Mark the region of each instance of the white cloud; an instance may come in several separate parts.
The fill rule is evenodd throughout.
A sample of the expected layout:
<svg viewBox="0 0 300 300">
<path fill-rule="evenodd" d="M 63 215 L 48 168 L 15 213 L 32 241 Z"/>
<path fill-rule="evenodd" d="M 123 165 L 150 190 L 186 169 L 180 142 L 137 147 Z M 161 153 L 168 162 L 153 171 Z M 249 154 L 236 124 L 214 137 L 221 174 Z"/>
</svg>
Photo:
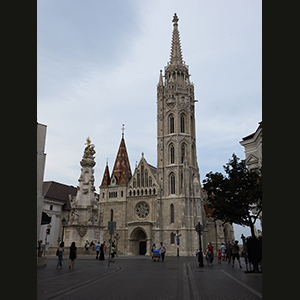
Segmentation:
<svg viewBox="0 0 300 300">
<path fill-rule="evenodd" d="M 45 180 L 55 180 L 76 186 L 80 171 L 80 163 L 86 138 L 90 136 L 96 151 L 95 184 L 97 191 L 103 175 L 105 164 L 107 157 L 112 170 L 121 137 L 121 124 L 126 123 L 125 138 L 133 172 L 135 161 L 139 161 L 142 151 L 150 164 L 156 165 L 156 86 L 159 76 L 159 70 L 164 68 L 170 56 L 173 12 L 177 12 L 183 53 L 183 58 L 190 67 L 191 79 L 194 83 L 196 97 L 199 101 L 196 105 L 196 119 L 198 160 L 202 180 L 209 171 L 222 171 L 222 165 L 226 163 L 234 152 L 243 159 L 243 149 L 239 143 L 242 137 L 254 132 L 261 118 L 261 1 L 243 1 L 129 1 L 109 4 L 95 1 L 83 6 L 78 2 L 72 2 L 72 9 L 69 13 L 66 5 L 51 3 L 44 4 L 38 3 L 38 86 L 37 117 L 39 122 L 47 125 Z"/>
</svg>

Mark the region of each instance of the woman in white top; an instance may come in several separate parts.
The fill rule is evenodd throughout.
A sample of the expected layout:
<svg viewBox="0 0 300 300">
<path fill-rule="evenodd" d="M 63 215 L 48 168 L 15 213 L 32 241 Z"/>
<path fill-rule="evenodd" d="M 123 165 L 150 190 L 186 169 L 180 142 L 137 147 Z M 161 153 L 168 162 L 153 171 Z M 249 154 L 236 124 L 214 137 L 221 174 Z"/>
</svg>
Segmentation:
<svg viewBox="0 0 300 300">
<path fill-rule="evenodd" d="M 159 250 L 160 248 L 162 260 L 163 262 L 164 260 L 166 249 L 163 243 L 161 241 L 160 245 L 161 243 Z"/>
</svg>

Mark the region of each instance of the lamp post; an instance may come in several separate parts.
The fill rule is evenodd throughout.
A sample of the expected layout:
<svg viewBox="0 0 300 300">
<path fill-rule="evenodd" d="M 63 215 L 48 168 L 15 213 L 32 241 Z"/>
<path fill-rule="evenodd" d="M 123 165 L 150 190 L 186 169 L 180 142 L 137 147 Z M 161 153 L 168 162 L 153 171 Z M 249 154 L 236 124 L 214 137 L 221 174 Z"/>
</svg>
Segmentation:
<svg viewBox="0 0 300 300">
<path fill-rule="evenodd" d="M 203 256 L 201 242 L 201 235 L 203 227 L 199 224 L 201 223 L 199 221 L 195 228 L 196 232 L 197 231 L 199 235 L 199 250 L 200 250 L 198 254 L 198 257 L 199 267 L 204 267 L 203 260 Z"/>
<path fill-rule="evenodd" d="M 62 228 L 63 226 L 62 235 L 62 241 L 63 243 L 64 233 L 64 227 L 65 227 L 67 222 L 65 218 L 65 217 L 61 220 Z"/>
</svg>

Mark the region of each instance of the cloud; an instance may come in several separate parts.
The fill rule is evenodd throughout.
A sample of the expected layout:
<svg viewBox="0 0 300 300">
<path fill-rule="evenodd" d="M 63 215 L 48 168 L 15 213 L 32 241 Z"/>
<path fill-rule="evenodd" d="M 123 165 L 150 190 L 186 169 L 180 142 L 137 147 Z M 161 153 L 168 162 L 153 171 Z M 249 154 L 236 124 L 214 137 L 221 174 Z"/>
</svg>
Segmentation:
<svg viewBox="0 0 300 300">
<path fill-rule="evenodd" d="M 101 182 L 107 157 L 112 170 L 121 137 L 121 125 L 125 123 L 125 139 L 133 172 L 135 161 L 139 161 L 142 151 L 150 164 L 156 165 L 156 87 L 159 77 L 159 70 L 163 69 L 169 59 L 173 26 L 171 21 L 174 11 L 179 17 L 179 28 L 183 54 L 183 58 L 190 67 L 191 79 L 194 83 L 197 102 L 196 111 L 197 156 L 202 180 L 209 171 L 222 171 L 222 165 L 226 163 L 234 152 L 243 159 L 243 148 L 239 143 L 242 137 L 254 132 L 261 118 L 261 3 L 240 1 L 184 1 L 121 1 L 99 2 L 87 1 L 84 5 L 80 2 L 72 1 L 71 9 L 67 2 L 38 2 L 38 54 L 37 58 L 38 86 L 37 116 L 39 122 L 47 125 L 45 179 L 76 185 L 80 172 L 79 162 L 82 157 L 85 140 L 89 135 L 95 146 L 96 154 L 95 181 L 96 191 Z"/>
</svg>

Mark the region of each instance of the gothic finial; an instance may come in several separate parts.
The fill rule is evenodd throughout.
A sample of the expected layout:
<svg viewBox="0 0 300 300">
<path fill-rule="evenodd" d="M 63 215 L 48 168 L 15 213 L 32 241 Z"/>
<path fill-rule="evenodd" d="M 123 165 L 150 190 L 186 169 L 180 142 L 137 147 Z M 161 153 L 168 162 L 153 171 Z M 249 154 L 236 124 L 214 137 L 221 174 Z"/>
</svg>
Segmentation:
<svg viewBox="0 0 300 300">
<path fill-rule="evenodd" d="M 159 83 L 160 86 L 164 85 L 163 84 L 163 79 L 162 70 L 160 70 Z"/>
<path fill-rule="evenodd" d="M 176 13 L 174 13 L 173 20 L 171 21 L 175 23 L 172 25 L 175 25 L 173 26 L 178 25 L 179 18 L 178 18 Z"/>
<path fill-rule="evenodd" d="M 122 138 L 124 138 L 125 124 L 122 124 L 122 129 L 121 127 L 122 133 Z"/>
</svg>

